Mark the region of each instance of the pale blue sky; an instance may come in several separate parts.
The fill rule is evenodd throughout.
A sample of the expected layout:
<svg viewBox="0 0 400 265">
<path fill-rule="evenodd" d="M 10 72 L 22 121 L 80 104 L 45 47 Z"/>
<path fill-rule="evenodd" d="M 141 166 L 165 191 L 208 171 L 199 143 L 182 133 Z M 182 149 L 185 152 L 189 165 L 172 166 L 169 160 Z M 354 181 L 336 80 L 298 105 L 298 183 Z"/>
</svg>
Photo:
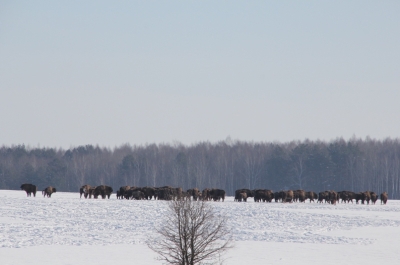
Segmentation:
<svg viewBox="0 0 400 265">
<path fill-rule="evenodd" d="M 117 1 L 0 1 L 0 145 L 24 144 L 32 146 L 63 147 L 91 144 L 112 147 L 125 143 L 140 144 L 178 141 L 187 144 L 208 140 L 213 142 L 223 140 L 229 136 L 233 139 L 252 141 L 330 140 L 339 137 L 398 138 L 400 133 L 400 1 Z"/>
</svg>

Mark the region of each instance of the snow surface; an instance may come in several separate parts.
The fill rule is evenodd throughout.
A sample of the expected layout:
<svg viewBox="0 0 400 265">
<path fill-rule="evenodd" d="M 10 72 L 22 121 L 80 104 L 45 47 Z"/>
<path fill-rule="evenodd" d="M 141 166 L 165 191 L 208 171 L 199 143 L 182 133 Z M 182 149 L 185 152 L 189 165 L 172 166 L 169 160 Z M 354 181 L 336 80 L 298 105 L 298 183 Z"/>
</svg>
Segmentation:
<svg viewBox="0 0 400 265">
<path fill-rule="evenodd" d="M 155 259 L 156 254 L 149 249 L 144 242 L 146 238 L 154 233 L 154 227 L 160 227 L 167 207 L 165 201 L 153 201 L 117 200 L 114 194 L 110 200 L 79 199 L 79 193 L 69 193 L 57 192 L 50 198 L 44 198 L 38 193 L 36 198 L 28 198 L 24 191 L 0 190 L 0 264 L 7 264 L 101 264 L 163 264 Z M 328 264 L 350 264 L 359 263 L 364 265 L 380 263 L 400 264 L 400 201 L 390 200 L 387 205 L 380 205 L 380 200 L 376 205 L 344 204 L 293 203 L 289 204 L 275 203 L 233 202 L 233 197 L 229 197 L 223 202 L 211 202 L 217 214 L 222 214 L 228 217 L 228 223 L 234 243 L 234 248 L 228 252 L 225 264 L 286 264 L 294 262 L 298 265 L 313 262 Z"/>
</svg>

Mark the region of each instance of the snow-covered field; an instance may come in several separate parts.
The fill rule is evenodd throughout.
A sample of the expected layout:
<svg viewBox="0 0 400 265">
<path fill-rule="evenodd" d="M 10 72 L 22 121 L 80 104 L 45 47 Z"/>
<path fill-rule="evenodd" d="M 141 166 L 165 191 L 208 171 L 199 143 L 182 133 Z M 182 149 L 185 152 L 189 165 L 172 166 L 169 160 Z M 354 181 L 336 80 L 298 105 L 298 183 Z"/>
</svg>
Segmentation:
<svg viewBox="0 0 400 265">
<path fill-rule="evenodd" d="M 389 200 L 387 205 L 381 205 L 379 200 L 376 205 L 297 203 L 288 204 L 276 203 L 233 202 L 233 197 L 228 197 L 225 202 L 211 202 L 217 213 L 228 216 L 228 222 L 234 242 L 234 248 L 228 252 L 225 264 L 284 264 L 295 263 L 295 265 L 316 263 L 333 264 L 361 264 L 365 265 L 381 263 L 400 264 L 400 201 Z M 25 191 L 16 191 L 0 190 L 0 264 L 72 264 L 76 265 L 101 264 L 162 264 L 155 259 L 156 255 L 144 244 L 145 238 L 154 233 L 154 227 L 160 226 L 166 207 L 166 201 L 149 201 L 117 200 L 114 194 L 110 200 L 79 199 L 79 193 L 54 193 L 51 198 L 43 198 L 39 192 L 36 198 L 27 198 Z"/>
</svg>

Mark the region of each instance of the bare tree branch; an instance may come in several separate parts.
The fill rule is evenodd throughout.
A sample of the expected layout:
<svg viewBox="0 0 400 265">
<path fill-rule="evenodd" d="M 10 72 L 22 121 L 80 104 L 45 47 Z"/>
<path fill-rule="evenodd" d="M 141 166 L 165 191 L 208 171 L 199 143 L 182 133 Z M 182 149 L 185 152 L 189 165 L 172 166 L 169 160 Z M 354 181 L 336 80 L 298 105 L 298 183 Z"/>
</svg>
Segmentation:
<svg viewBox="0 0 400 265">
<path fill-rule="evenodd" d="M 147 243 L 148 247 L 159 255 L 159 259 L 171 264 L 187 265 L 204 264 L 214 264 L 223 253 L 232 247 L 229 232 L 226 226 L 226 218 L 215 216 L 211 206 L 208 202 L 202 201 L 179 200 L 169 202 L 168 214 L 165 218 L 165 222 L 163 227 L 157 229 L 157 237 L 150 239 Z"/>
</svg>

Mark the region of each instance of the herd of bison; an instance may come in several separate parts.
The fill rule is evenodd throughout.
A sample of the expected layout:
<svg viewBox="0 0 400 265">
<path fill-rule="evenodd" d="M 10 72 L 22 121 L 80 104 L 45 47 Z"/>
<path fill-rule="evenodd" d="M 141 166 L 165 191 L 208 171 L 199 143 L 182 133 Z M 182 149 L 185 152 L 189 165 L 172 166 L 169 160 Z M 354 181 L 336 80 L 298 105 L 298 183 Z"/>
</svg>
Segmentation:
<svg viewBox="0 0 400 265">
<path fill-rule="evenodd" d="M 338 202 L 347 203 L 355 201 L 358 205 L 359 201 L 363 204 L 368 203 L 375 204 L 378 199 L 378 194 L 372 191 L 357 192 L 347 191 L 327 191 L 316 193 L 312 191 L 296 190 L 291 190 L 275 192 L 271 190 L 261 189 L 252 190 L 246 189 L 240 189 L 235 191 L 235 201 L 240 202 L 246 202 L 249 197 L 253 197 L 255 202 L 281 202 L 285 203 L 298 202 L 306 202 L 306 200 L 313 202 L 336 204 Z M 159 187 L 139 187 L 123 186 L 115 192 L 117 199 L 151 200 L 153 198 L 156 200 L 179 200 L 183 199 L 213 201 L 224 201 L 225 197 L 225 190 L 219 189 L 205 189 L 201 191 L 195 188 L 184 191 L 180 188 L 174 188 L 169 186 Z M 80 197 L 97 199 L 100 195 L 102 199 L 108 198 L 109 199 L 113 191 L 112 187 L 104 185 L 97 186 L 83 185 L 80 189 Z M 20 188 L 26 192 L 29 198 L 31 195 L 36 196 L 37 187 L 32 184 L 22 184 Z M 51 198 L 52 193 L 56 193 L 56 188 L 49 186 L 42 191 L 42 196 Z M 380 194 L 381 204 L 386 204 L 388 199 L 387 191 Z"/>
</svg>

